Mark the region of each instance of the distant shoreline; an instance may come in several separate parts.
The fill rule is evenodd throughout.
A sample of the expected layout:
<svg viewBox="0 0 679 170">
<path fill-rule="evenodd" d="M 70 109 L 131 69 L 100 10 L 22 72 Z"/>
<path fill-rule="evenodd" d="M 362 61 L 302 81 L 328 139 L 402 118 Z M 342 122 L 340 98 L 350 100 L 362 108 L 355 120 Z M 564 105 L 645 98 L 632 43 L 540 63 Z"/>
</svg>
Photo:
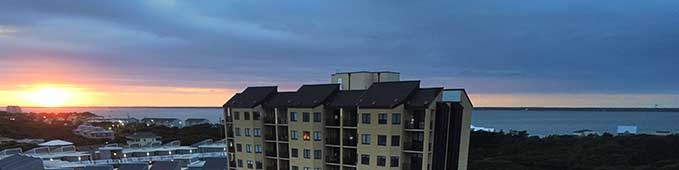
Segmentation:
<svg viewBox="0 0 679 170">
<path fill-rule="evenodd" d="M 578 111 L 601 112 L 679 112 L 679 108 L 657 108 L 625 107 L 475 107 L 475 110 L 480 111 L 490 110 L 519 111 Z M 222 109 L 222 107 L 200 106 L 75 106 L 73 107 L 56 107 L 59 108 L 86 108 L 109 109 L 175 109 Z M 24 108 L 49 108 L 47 107 L 36 107 L 28 106 Z"/>
</svg>

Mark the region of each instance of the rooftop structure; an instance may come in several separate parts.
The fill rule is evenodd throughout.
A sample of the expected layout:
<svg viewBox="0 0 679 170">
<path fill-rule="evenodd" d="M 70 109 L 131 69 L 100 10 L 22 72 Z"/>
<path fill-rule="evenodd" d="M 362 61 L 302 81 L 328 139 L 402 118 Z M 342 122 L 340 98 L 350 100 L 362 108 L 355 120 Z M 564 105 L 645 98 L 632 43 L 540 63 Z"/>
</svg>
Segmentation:
<svg viewBox="0 0 679 170">
<path fill-rule="evenodd" d="M 361 71 L 356 72 L 346 72 L 336 73 L 331 76 L 331 83 L 340 84 L 340 90 L 364 90 L 371 86 L 374 83 L 381 82 L 396 81 L 400 81 L 400 73 L 396 72 L 386 71 L 377 72 Z"/>
<path fill-rule="evenodd" d="M 471 114 L 473 106 L 464 89 L 420 88 L 420 81 L 372 81 L 365 89 L 350 83 L 352 88 L 343 79 L 341 84 L 324 84 L 304 85 L 295 91 L 279 92 L 275 86 L 249 87 L 235 95 L 224 104 L 226 125 L 231 167 L 238 170 L 245 169 L 271 169 L 282 170 L 313 169 L 336 170 L 376 169 L 438 170 L 436 169 L 465 170 L 467 166 L 467 156 L 469 141 Z M 338 78 L 349 73 L 340 73 L 333 75 L 333 83 Z"/>
<path fill-rule="evenodd" d="M 206 119 L 196 118 L 189 118 L 187 119 L 186 119 L 184 123 L 185 127 L 196 126 L 194 125 L 209 124 L 210 122 L 210 121 Z"/>
<path fill-rule="evenodd" d="M 158 136 L 150 132 L 137 132 L 132 135 L 128 136 L 126 136 L 127 141 L 127 145 L 131 147 L 140 147 L 153 146 L 157 146 L 161 145 L 160 136 Z"/>
<path fill-rule="evenodd" d="M 89 125 L 82 124 L 84 125 L 80 125 L 75 130 L 74 128 L 73 133 L 80 136 L 91 139 L 114 139 L 114 132 L 110 130 L 107 130 L 103 128 Z"/>
<path fill-rule="evenodd" d="M 0 170 L 44 170 L 43 164 L 41 160 L 40 159 L 19 155 L 13 155 L 8 157 L 2 158 L 0 158 Z"/>
<path fill-rule="evenodd" d="M 7 106 L 6 109 L 7 113 L 11 113 L 14 114 L 19 113 L 23 113 L 21 107 L 19 106 Z"/>
</svg>

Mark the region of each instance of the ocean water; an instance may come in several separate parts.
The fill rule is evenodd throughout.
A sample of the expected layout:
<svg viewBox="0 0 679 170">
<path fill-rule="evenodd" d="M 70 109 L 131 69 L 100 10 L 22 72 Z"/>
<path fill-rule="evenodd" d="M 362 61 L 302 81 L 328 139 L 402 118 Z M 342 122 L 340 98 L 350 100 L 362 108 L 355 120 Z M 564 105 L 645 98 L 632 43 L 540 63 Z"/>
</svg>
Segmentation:
<svg viewBox="0 0 679 170">
<path fill-rule="evenodd" d="M 473 112 L 472 121 L 473 126 L 487 127 L 505 131 L 514 130 L 526 130 L 532 135 L 536 135 L 543 136 L 553 134 L 570 134 L 575 130 L 590 129 L 601 133 L 605 132 L 614 133 L 618 125 L 631 125 L 639 127 L 639 132 L 646 133 L 652 133 L 659 130 L 667 130 L 675 133 L 679 133 L 679 112 L 604 112 L 582 111 L 528 111 L 506 110 L 481 110 Z M 204 118 L 214 122 L 218 122 L 223 119 L 223 110 L 219 108 L 129 108 L 111 107 L 107 108 L 99 107 L 90 108 L 86 107 L 78 108 L 22 108 L 26 112 L 83 112 L 88 111 L 104 117 L 117 118 L 133 117 L 139 119 L 148 117 L 161 118 L 177 118 L 183 120 L 190 118 Z"/>
</svg>

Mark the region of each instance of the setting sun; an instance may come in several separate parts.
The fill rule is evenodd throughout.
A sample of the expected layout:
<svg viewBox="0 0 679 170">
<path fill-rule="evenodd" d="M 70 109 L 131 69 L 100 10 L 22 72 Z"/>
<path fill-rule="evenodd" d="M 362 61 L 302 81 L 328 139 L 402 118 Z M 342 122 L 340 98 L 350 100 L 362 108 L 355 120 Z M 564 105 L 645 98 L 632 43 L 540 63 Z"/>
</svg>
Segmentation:
<svg viewBox="0 0 679 170">
<path fill-rule="evenodd" d="M 26 97 L 31 102 L 47 107 L 53 107 L 62 106 L 66 104 L 72 98 L 74 94 L 70 91 L 66 89 L 53 87 L 47 87 L 45 88 L 41 88 L 27 94 Z"/>
</svg>

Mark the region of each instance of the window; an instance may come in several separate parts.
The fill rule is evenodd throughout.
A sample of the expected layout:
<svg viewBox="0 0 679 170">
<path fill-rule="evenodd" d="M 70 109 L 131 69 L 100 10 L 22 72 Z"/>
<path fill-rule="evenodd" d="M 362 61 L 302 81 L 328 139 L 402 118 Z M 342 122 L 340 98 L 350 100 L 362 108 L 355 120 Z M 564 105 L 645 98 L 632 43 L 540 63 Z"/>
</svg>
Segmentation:
<svg viewBox="0 0 679 170">
<path fill-rule="evenodd" d="M 253 120 L 260 120 L 260 118 L 261 116 L 259 112 L 253 112 Z"/>
<path fill-rule="evenodd" d="M 371 141 L 370 140 L 370 134 L 362 134 L 361 137 L 362 144 L 366 144 L 369 145 Z"/>
<path fill-rule="evenodd" d="M 235 135 L 237 136 L 241 136 L 241 132 L 240 134 L 241 129 L 239 128 L 235 128 Z"/>
<path fill-rule="evenodd" d="M 238 167 L 243 167 L 243 160 L 239 159 L 238 160 Z"/>
<path fill-rule="evenodd" d="M 366 154 L 362 154 L 361 157 L 361 164 L 366 165 L 370 165 L 370 156 Z"/>
<path fill-rule="evenodd" d="M 397 135 L 393 135 L 391 139 L 391 146 L 400 146 L 400 136 Z"/>
<path fill-rule="evenodd" d="M 315 122 L 320 122 L 322 121 L 321 112 L 315 112 L 313 113 L 314 121 Z"/>
<path fill-rule="evenodd" d="M 370 117 L 370 113 L 363 113 L 362 116 L 362 123 L 365 124 L 370 124 L 371 120 Z"/>
<path fill-rule="evenodd" d="M 400 113 L 393 113 L 392 116 L 392 124 L 397 125 L 401 124 L 401 117 Z"/>
<path fill-rule="evenodd" d="M 310 137 L 310 132 L 308 131 L 304 131 L 303 134 L 303 140 L 308 141 L 310 140 L 311 136 Z"/>
<path fill-rule="evenodd" d="M 236 151 L 238 152 L 242 152 L 242 144 L 236 144 Z"/>
<path fill-rule="evenodd" d="M 296 122 L 298 118 L 297 119 L 298 115 L 297 112 L 290 112 L 290 121 L 292 122 Z"/>
<path fill-rule="evenodd" d="M 244 120 L 250 120 L 250 116 L 249 112 L 244 112 Z"/>
<path fill-rule="evenodd" d="M 262 153 L 262 146 L 258 144 L 256 144 L 255 147 L 255 153 Z"/>
<path fill-rule="evenodd" d="M 234 119 L 236 120 L 240 120 L 240 113 L 238 112 L 234 112 Z"/>
<path fill-rule="evenodd" d="M 387 140 L 387 136 L 385 135 L 378 135 L 378 145 L 381 146 L 386 146 Z"/>
<path fill-rule="evenodd" d="M 310 159 L 310 150 L 308 149 L 304 149 L 303 154 L 304 158 L 306 159 Z"/>
<path fill-rule="evenodd" d="M 296 158 L 298 157 L 298 149 L 296 148 L 292 148 L 291 151 L 291 157 Z"/>
<path fill-rule="evenodd" d="M 304 170 L 311 170 L 310 167 L 304 167 Z"/>
<path fill-rule="evenodd" d="M 297 131 L 293 130 L 291 132 L 291 140 L 297 140 L 298 139 L 298 135 Z"/>
<path fill-rule="evenodd" d="M 260 137 L 261 135 L 261 128 L 253 128 L 253 136 L 256 137 Z"/>
<path fill-rule="evenodd" d="M 298 166 L 292 166 L 292 170 L 299 170 Z"/>
<path fill-rule="evenodd" d="M 386 113 L 379 113 L 378 116 L 378 124 L 387 124 L 387 118 L 388 120 L 387 116 L 388 117 Z"/>
<path fill-rule="evenodd" d="M 246 144 L 246 152 L 248 153 L 252 153 L 252 148 L 250 144 Z"/>
<path fill-rule="evenodd" d="M 321 133 L 319 131 L 315 131 L 313 135 L 315 141 L 321 141 Z"/>
<path fill-rule="evenodd" d="M 384 156 L 377 156 L 377 166 L 386 166 L 386 157 Z"/>
<path fill-rule="evenodd" d="M 303 112 L 303 122 L 309 122 L 310 120 L 310 113 L 308 112 Z"/>
<path fill-rule="evenodd" d="M 253 169 L 253 161 L 252 160 L 248 160 L 247 163 L 247 168 L 249 169 Z"/>
<path fill-rule="evenodd" d="M 250 129 L 249 128 L 245 128 L 244 136 L 245 135 L 246 136 L 250 136 Z"/>
<path fill-rule="evenodd" d="M 322 151 L 320 150 L 315 150 L 314 153 L 314 159 L 320 160 L 321 158 L 322 160 Z"/>
<path fill-rule="evenodd" d="M 391 156 L 390 165 L 392 167 L 399 167 L 399 157 L 397 156 Z"/>
</svg>

